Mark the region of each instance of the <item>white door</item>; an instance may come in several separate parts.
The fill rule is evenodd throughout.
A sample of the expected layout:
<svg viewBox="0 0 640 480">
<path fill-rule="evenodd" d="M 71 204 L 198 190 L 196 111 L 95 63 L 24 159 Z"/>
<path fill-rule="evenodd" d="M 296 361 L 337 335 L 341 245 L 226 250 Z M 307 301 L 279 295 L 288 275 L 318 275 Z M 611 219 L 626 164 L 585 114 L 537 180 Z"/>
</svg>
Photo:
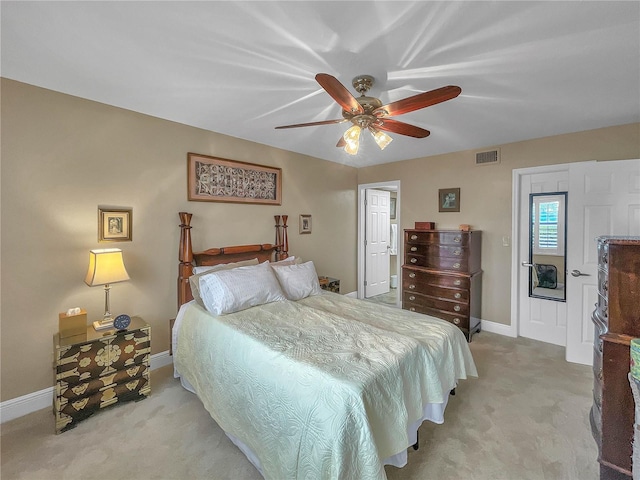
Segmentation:
<svg viewBox="0 0 640 480">
<path fill-rule="evenodd" d="M 597 298 L 597 245 L 595 239 L 603 235 L 640 235 L 640 160 L 623 160 L 623 161 L 589 162 L 570 164 L 570 192 L 568 202 L 568 219 L 569 231 L 567 259 L 567 314 L 568 318 L 566 354 L 567 361 L 591 365 L 593 360 L 594 325 L 591 320 Z"/>
<path fill-rule="evenodd" d="M 390 192 L 372 189 L 366 189 L 366 222 L 365 245 L 365 297 L 367 298 L 389 292 L 389 271 L 390 261 L 389 257 L 390 221 Z"/>
<path fill-rule="evenodd" d="M 530 211 L 529 204 L 530 194 L 535 193 L 566 192 L 568 188 L 568 171 L 565 166 L 556 171 L 541 173 L 526 174 L 521 176 L 519 220 L 519 286 L 519 335 L 525 337 L 558 345 L 565 346 L 567 335 L 567 307 L 565 302 L 529 297 L 529 283 L 530 267 L 521 265 L 528 262 L 529 258 L 530 239 L 529 235 Z M 568 203 L 572 201 L 570 194 Z"/>
</svg>

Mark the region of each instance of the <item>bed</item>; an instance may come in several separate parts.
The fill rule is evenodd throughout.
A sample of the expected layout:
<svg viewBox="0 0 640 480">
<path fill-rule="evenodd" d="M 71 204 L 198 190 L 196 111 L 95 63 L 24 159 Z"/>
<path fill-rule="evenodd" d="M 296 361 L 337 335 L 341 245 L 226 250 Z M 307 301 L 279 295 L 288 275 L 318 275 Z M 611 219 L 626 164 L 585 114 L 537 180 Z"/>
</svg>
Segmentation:
<svg viewBox="0 0 640 480">
<path fill-rule="evenodd" d="M 417 443 L 417 429 L 424 420 L 442 424 L 450 391 L 464 378 L 478 375 L 466 339 L 459 329 L 446 321 L 325 291 L 296 275 L 315 275 L 312 263 L 272 262 L 279 245 L 262 244 L 215 248 L 194 254 L 191 242 L 191 214 L 181 212 L 178 293 L 179 311 L 172 329 L 173 370 L 185 388 L 196 394 L 212 417 L 266 479 L 386 479 L 384 465 L 404 466 L 407 461 L 407 448 Z M 270 301 L 258 300 L 252 307 L 229 311 L 215 310 L 225 295 L 207 285 L 233 280 L 236 289 L 270 289 L 272 274 L 281 288 L 282 298 Z M 204 265 L 223 269 L 213 273 L 193 272 Z M 251 295 L 251 300 L 261 296 L 263 291 Z M 255 279 L 259 287 L 247 286 Z M 227 265 L 241 263 L 230 270 Z"/>
</svg>

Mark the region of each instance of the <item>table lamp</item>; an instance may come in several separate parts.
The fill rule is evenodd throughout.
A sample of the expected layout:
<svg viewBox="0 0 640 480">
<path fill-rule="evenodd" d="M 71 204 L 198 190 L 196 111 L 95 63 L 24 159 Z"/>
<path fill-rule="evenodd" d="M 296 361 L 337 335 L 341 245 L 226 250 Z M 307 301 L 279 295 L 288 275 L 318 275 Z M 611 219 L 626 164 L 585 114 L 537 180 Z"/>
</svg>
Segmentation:
<svg viewBox="0 0 640 480">
<path fill-rule="evenodd" d="M 93 322 L 94 330 L 100 330 L 113 328 L 113 318 L 110 312 L 109 292 L 111 284 L 129 280 L 129 276 L 125 268 L 121 250 L 116 248 L 109 249 L 99 249 L 90 251 L 90 258 L 88 271 L 84 282 L 89 286 L 95 286 L 104 285 L 105 293 L 105 312 L 102 320 Z"/>
</svg>

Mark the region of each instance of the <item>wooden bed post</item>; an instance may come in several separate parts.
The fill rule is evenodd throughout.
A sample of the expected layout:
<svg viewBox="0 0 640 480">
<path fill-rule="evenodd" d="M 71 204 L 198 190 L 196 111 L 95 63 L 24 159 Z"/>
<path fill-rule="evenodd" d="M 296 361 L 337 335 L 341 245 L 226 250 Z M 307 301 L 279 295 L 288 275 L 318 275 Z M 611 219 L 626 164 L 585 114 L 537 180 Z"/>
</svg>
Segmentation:
<svg viewBox="0 0 640 480">
<path fill-rule="evenodd" d="M 179 212 L 180 222 L 181 220 L 180 229 L 181 229 L 179 251 L 179 266 L 178 289 L 178 309 L 183 304 L 193 299 L 189 283 L 189 278 L 193 272 L 193 251 L 190 231 L 192 227 L 190 225 L 192 214 L 185 212 Z"/>
<path fill-rule="evenodd" d="M 280 220 L 281 216 L 279 215 L 274 215 L 275 223 L 276 221 L 275 230 L 276 228 L 275 241 L 276 249 L 275 256 L 275 260 L 278 261 L 282 259 L 280 255 L 281 255 L 281 249 L 280 244 L 281 246 L 280 233 Z"/>
<path fill-rule="evenodd" d="M 282 215 L 283 224 L 283 228 L 282 241 L 283 245 L 281 249 L 281 252 L 279 260 L 282 260 L 288 258 L 288 241 L 287 230 L 288 226 L 287 225 L 288 215 Z"/>
</svg>

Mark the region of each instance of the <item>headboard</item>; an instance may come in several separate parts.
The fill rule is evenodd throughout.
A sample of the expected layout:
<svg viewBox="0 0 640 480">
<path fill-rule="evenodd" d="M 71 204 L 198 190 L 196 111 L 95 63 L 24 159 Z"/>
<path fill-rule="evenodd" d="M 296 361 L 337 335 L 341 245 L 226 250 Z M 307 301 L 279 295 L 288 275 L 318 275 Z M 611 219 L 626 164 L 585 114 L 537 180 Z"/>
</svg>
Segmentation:
<svg viewBox="0 0 640 480">
<path fill-rule="evenodd" d="M 193 253 L 190 222 L 192 217 L 192 213 L 179 212 L 181 233 L 180 234 L 179 257 L 178 296 L 178 308 L 193 299 L 189 279 L 193 273 L 193 266 L 211 266 L 258 258 L 259 262 L 271 261 L 281 245 L 263 244 L 232 246 L 208 249 L 202 252 Z"/>
</svg>

